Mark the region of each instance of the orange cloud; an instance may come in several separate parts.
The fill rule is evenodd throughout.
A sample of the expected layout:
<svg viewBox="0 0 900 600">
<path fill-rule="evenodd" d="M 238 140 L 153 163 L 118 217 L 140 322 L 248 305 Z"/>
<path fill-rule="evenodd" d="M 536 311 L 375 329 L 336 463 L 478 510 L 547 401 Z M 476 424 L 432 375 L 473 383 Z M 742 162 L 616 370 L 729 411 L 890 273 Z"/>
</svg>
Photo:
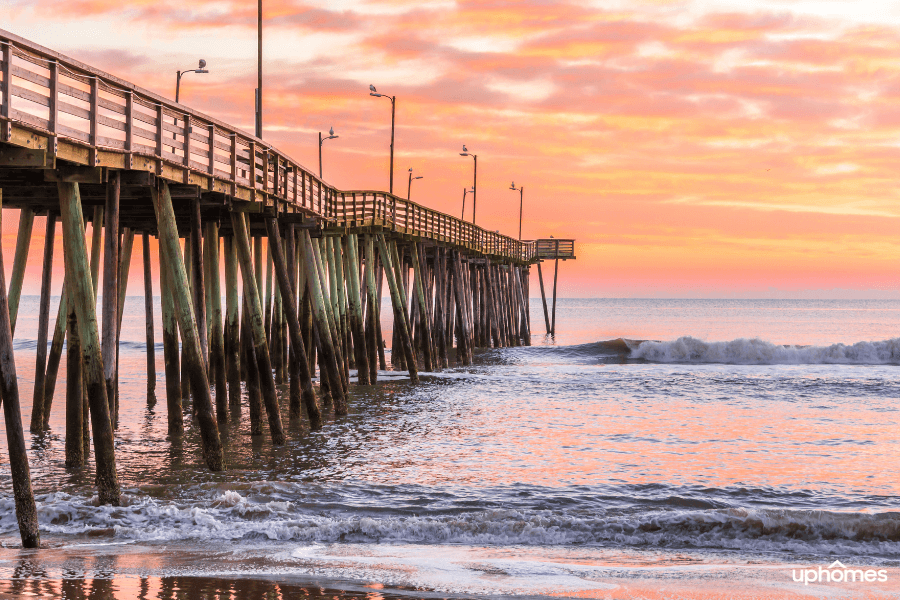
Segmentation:
<svg viewBox="0 0 900 600">
<path fill-rule="evenodd" d="M 650 294 L 693 289 L 729 294 L 769 289 L 881 289 L 894 279 L 899 195 L 893 180 L 900 153 L 900 69 L 893 58 L 900 52 L 900 31 L 895 25 L 852 23 L 782 5 L 777 10 L 677 13 L 671 5 L 621 4 L 613 11 L 568 2 L 418 2 L 370 0 L 336 10 L 316 1 L 266 0 L 264 136 L 306 165 L 318 165 L 317 133 L 333 126 L 340 137 L 324 147 L 325 178 L 341 188 L 388 188 L 389 103 L 367 96 L 368 83 L 397 96 L 395 191 L 404 195 L 408 167 L 425 176 L 414 184 L 413 199 L 458 215 L 464 186 L 471 185 L 472 161 L 457 156 L 463 142 L 479 156 L 478 223 L 512 234 L 518 230 L 518 195 L 508 190 L 510 180 L 525 186 L 524 236 L 577 237 L 586 249 L 565 271 L 580 295 Z M 227 1 L 113 3 L 108 1 L 15 0 L 10 29 L 26 37 L 66 23 L 64 52 L 140 84 L 170 95 L 174 69 L 193 62 L 200 49 L 213 67 L 209 76 L 190 81 L 187 103 L 232 123 L 253 128 L 256 5 Z M 96 36 L 97 27 L 109 32 L 109 39 Z"/>
</svg>

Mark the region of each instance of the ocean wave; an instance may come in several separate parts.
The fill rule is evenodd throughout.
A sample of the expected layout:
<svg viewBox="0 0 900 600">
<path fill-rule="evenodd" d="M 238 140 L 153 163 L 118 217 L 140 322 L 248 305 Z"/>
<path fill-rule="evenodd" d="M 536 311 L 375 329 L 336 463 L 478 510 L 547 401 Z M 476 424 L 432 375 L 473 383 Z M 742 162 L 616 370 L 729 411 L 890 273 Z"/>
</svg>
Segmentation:
<svg viewBox="0 0 900 600">
<path fill-rule="evenodd" d="M 900 557 L 900 512 L 842 513 L 817 510 L 726 508 L 699 510 L 539 510 L 495 508 L 448 514 L 387 514 L 376 512 L 310 510 L 309 504 L 284 500 L 255 500 L 234 490 L 219 490 L 202 499 L 183 502 L 131 496 L 123 507 L 97 506 L 96 500 L 56 492 L 39 498 L 38 507 L 41 530 L 50 534 L 84 536 L 141 541 L 268 540 L 285 541 L 507 545 L 590 545 L 684 549 L 693 548 L 808 554 L 831 554 Z M 0 499 L 0 530 L 9 535 L 17 530 L 11 497 Z"/>
<path fill-rule="evenodd" d="M 632 343 L 630 357 L 652 362 L 675 363 L 765 364 L 856 364 L 867 365 L 900 364 L 900 338 L 871 342 L 860 342 L 850 345 L 840 343 L 827 346 L 802 346 L 780 345 L 755 338 L 749 339 L 743 338 L 725 342 L 707 342 L 688 336 L 667 342 L 647 341 Z"/>
</svg>

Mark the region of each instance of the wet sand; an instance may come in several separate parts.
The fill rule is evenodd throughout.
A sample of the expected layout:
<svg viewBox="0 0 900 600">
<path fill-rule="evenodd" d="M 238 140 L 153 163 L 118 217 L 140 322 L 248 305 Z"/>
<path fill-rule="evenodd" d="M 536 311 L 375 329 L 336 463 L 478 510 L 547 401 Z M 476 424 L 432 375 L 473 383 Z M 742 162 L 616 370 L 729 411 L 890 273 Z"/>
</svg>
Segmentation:
<svg viewBox="0 0 900 600">
<path fill-rule="evenodd" d="M 580 598 L 619 600 L 639 598 L 648 600 L 683 599 L 791 600 L 805 598 L 878 599 L 899 598 L 900 568 L 887 567 L 888 583 L 803 585 L 792 580 L 791 566 L 776 562 L 754 562 L 687 553 L 637 552 L 609 554 L 610 560 L 599 561 L 587 551 L 581 564 L 570 555 L 565 562 L 574 573 L 581 569 L 582 586 L 548 590 L 517 590 L 512 593 L 477 594 L 436 591 L 423 588 L 385 585 L 378 580 L 377 575 L 410 568 L 408 564 L 390 561 L 391 557 L 404 554 L 389 545 L 381 545 L 367 557 L 377 555 L 380 560 L 369 563 L 371 579 L 337 579 L 329 577 L 323 563 L 285 561 L 296 545 L 285 546 L 280 553 L 262 553 L 259 545 L 188 549 L 181 545 L 87 544 L 54 545 L 53 541 L 40 551 L 0 548 L 0 600 L 47 598 L 114 600 L 214 600 L 320 598 L 359 598 L 382 600 L 490 597 L 495 599 Z M 469 581 L 478 579 L 500 591 L 504 579 L 515 579 L 515 569 L 477 561 L 451 565 L 464 567 L 470 572 Z M 490 549 L 468 549 L 488 556 L 498 551 Z M 447 563 L 437 566 L 452 574 L 449 550 Z M 360 560 L 362 556 L 347 554 L 345 561 Z"/>
</svg>

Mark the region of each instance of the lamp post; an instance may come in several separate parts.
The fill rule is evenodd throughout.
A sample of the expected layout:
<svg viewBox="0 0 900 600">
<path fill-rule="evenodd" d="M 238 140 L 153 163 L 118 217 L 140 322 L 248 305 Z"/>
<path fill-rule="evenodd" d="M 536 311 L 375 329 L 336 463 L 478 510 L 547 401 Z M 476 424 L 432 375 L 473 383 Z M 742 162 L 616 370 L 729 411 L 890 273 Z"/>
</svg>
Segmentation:
<svg viewBox="0 0 900 600">
<path fill-rule="evenodd" d="M 472 190 L 473 198 L 473 219 L 472 223 L 475 224 L 476 211 L 477 193 L 477 155 L 469 153 L 465 145 L 463 145 L 463 152 L 460 153 L 460 156 L 469 156 L 473 157 L 474 161 L 474 173 Z"/>
<path fill-rule="evenodd" d="M 461 220 L 464 220 L 465 204 L 466 199 L 466 195 L 469 193 L 473 193 L 475 189 L 471 188 L 464 188 L 464 192 L 462 205 Z"/>
<path fill-rule="evenodd" d="M 182 70 L 177 71 L 176 88 L 175 102 L 178 103 L 180 98 L 180 81 L 183 75 L 191 72 L 205 74 L 210 72 L 205 68 L 207 64 L 204 59 L 200 59 L 197 69 L 181 71 Z M 173 139 L 177 138 L 177 134 L 173 132 Z M 174 119 L 174 124 L 177 125 L 177 118 Z M 173 146 L 173 153 L 175 152 L 175 148 Z"/>
<path fill-rule="evenodd" d="M 393 193 L 394 154 L 394 142 L 395 120 L 395 96 L 389 96 L 385 94 L 378 93 L 374 85 L 370 85 L 370 96 L 390 98 L 392 105 L 391 136 L 390 151 L 390 185 L 389 190 L 392 195 Z"/>
<path fill-rule="evenodd" d="M 413 169 L 409 167 L 409 176 L 408 189 L 407 200 L 410 200 L 411 186 L 411 184 L 412 180 L 417 179 L 422 179 L 423 177 L 424 176 L 419 176 L 413 177 Z"/>
<path fill-rule="evenodd" d="M 513 191 L 520 191 L 520 209 L 519 232 L 519 239 L 521 242 L 522 236 L 522 224 L 523 202 L 523 196 L 524 188 L 523 186 L 518 188 L 515 185 L 513 181 L 509 189 Z"/>
<path fill-rule="evenodd" d="M 322 179 L 322 146 L 324 141 L 330 139 L 335 139 L 340 136 L 334 135 L 333 127 L 331 127 L 328 137 L 323 138 L 321 132 L 319 132 L 319 178 Z"/>
<path fill-rule="evenodd" d="M 181 71 L 177 71 L 176 90 L 175 102 L 178 103 L 180 96 L 180 81 L 183 75 L 193 72 L 197 73 L 201 73 L 205 74 L 210 72 L 204 68 L 208 65 L 204 59 L 199 59 L 199 66 L 197 69 Z"/>
<path fill-rule="evenodd" d="M 258 0 L 258 85 L 255 91 L 255 103 L 256 107 L 255 122 L 255 133 L 257 138 L 262 138 L 262 87 L 263 47 L 262 26 L 263 28 L 263 0 Z"/>
</svg>

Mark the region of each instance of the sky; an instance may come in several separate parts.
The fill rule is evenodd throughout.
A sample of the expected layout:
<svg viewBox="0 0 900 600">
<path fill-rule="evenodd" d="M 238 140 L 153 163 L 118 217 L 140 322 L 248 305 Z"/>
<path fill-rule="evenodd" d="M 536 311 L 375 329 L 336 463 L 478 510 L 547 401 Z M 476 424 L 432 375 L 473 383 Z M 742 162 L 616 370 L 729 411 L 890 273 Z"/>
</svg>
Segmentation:
<svg viewBox="0 0 900 600">
<path fill-rule="evenodd" d="M 898 298 L 900 117 L 900 4 L 857 1 L 600 1 L 264 0 L 264 138 L 311 170 L 317 169 L 317 135 L 333 127 L 339 138 L 324 143 L 324 179 L 341 189 L 388 189 L 391 102 L 369 96 L 368 85 L 396 97 L 395 192 L 405 197 L 409 167 L 415 172 L 411 200 L 459 216 L 464 188 L 472 184 L 472 159 L 459 156 L 463 144 L 479 157 L 477 224 L 513 236 L 518 235 L 519 195 L 509 185 L 524 186 L 523 237 L 576 238 L 577 260 L 560 264 L 560 296 L 576 297 Z M 209 74 L 188 73 L 182 81 L 182 103 L 252 132 L 256 70 L 257 3 L 226 0 L 4 0 L 2 28 L 172 98 L 177 71 L 207 60 Z M 26 293 L 37 293 L 43 219 L 37 219 Z M 4 246 L 8 274 L 15 217 L 4 215 Z M 130 290 L 142 290 L 139 267 L 134 267 Z"/>
</svg>

